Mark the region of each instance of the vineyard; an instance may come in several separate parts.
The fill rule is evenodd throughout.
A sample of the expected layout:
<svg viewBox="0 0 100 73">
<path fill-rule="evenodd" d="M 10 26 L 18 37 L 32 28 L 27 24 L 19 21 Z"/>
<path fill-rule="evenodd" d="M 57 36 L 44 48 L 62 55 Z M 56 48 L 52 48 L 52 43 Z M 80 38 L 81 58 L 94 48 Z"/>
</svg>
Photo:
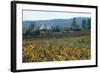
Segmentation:
<svg viewBox="0 0 100 73">
<path fill-rule="evenodd" d="M 31 62 L 39 62 L 54 61 L 63 61 L 78 60 L 84 60 L 89 59 L 91 58 L 91 54 L 90 39 L 90 35 L 86 35 L 82 36 L 71 37 L 57 38 L 43 38 L 45 39 L 39 38 L 33 38 L 23 39 L 23 43 L 22 54 L 23 58 L 22 56 L 23 59 L 22 59 L 24 63 Z"/>
</svg>

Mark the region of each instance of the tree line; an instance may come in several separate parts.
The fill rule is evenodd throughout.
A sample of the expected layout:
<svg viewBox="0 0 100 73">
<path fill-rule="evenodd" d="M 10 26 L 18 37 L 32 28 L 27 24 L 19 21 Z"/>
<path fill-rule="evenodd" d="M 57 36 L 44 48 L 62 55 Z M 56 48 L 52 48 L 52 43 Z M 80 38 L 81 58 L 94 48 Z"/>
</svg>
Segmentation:
<svg viewBox="0 0 100 73">
<path fill-rule="evenodd" d="M 47 25 L 45 23 L 44 25 L 44 29 L 40 30 L 40 28 L 41 26 L 36 29 L 38 30 L 34 30 L 35 28 L 35 22 L 33 22 L 33 25 L 32 23 L 31 28 L 26 31 L 23 35 L 39 35 L 41 31 L 47 33 L 58 32 L 62 32 L 73 31 L 77 31 L 90 30 L 91 28 L 91 18 L 85 19 L 83 19 L 81 25 L 80 25 L 76 22 L 76 18 L 73 18 L 71 26 L 67 27 L 68 26 L 65 26 L 62 28 L 56 25 L 57 26 L 51 26 L 51 29 L 46 29 Z M 67 24 L 66 23 L 66 25 L 67 25 Z"/>
</svg>

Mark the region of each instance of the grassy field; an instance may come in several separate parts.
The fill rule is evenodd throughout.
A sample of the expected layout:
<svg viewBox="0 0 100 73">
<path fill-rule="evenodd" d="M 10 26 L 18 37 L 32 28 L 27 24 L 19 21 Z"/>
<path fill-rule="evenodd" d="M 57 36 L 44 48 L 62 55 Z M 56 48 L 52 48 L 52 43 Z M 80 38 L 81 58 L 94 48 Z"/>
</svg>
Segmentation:
<svg viewBox="0 0 100 73">
<path fill-rule="evenodd" d="M 23 62 L 38 62 L 53 61 L 63 61 L 78 60 L 84 60 L 89 59 L 91 58 L 91 54 L 90 39 L 90 35 L 85 35 L 83 36 L 70 37 L 58 38 L 43 38 L 45 39 L 33 38 L 23 39 L 23 44 L 22 53 L 23 57 L 21 58 L 23 58 Z"/>
</svg>

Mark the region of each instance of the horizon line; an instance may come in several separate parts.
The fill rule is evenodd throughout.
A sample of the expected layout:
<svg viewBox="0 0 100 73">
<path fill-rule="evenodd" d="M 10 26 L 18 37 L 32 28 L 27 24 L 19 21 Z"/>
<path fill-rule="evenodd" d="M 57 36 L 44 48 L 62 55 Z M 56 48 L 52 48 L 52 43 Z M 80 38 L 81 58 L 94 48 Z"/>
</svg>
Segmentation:
<svg viewBox="0 0 100 73">
<path fill-rule="evenodd" d="M 92 18 L 90 17 L 72 17 L 70 18 L 64 18 L 66 19 L 62 18 L 57 18 L 63 20 L 68 19 L 79 18 Z M 24 21 L 45 21 L 46 19 L 44 20 L 42 19 L 40 20 L 21 20 Z M 56 19 L 47 19 L 48 20 L 58 20 Z"/>
</svg>

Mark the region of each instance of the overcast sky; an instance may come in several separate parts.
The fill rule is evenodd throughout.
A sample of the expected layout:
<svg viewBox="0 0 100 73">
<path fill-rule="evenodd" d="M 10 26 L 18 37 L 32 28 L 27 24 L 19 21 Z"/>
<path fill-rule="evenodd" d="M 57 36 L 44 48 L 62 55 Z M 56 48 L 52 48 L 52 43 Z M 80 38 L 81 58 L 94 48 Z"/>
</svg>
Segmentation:
<svg viewBox="0 0 100 73">
<path fill-rule="evenodd" d="M 35 11 L 23 10 L 23 21 L 28 20 L 44 20 L 57 19 L 67 19 L 75 17 L 91 17 L 91 14 L 89 13 L 78 13 L 74 12 L 76 13 L 72 12 L 59 12 L 45 11 Z"/>
</svg>

